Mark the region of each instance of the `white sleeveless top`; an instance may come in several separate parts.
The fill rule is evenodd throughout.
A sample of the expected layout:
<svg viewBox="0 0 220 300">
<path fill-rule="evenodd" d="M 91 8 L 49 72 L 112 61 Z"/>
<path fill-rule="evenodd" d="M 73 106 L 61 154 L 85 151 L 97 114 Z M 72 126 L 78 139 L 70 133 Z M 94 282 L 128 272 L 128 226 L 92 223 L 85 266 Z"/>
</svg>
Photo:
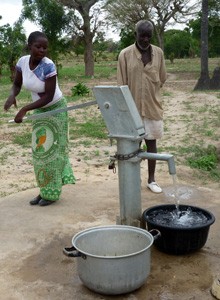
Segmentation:
<svg viewBox="0 0 220 300">
<path fill-rule="evenodd" d="M 23 84 L 24 88 L 31 91 L 32 98 L 34 102 L 38 100 L 44 95 L 45 91 L 45 81 L 49 78 L 57 75 L 57 73 L 55 65 L 52 60 L 48 59 L 50 58 L 45 57 L 41 60 L 38 66 L 33 70 L 30 69 L 29 65 L 30 55 L 28 55 L 20 58 L 16 66 L 17 70 L 22 73 Z M 56 86 L 54 96 L 52 101 L 51 101 L 46 105 L 43 107 L 48 107 L 58 102 L 62 97 L 62 93 L 58 86 L 57 77 L 56 80 Z"/>
</svg>

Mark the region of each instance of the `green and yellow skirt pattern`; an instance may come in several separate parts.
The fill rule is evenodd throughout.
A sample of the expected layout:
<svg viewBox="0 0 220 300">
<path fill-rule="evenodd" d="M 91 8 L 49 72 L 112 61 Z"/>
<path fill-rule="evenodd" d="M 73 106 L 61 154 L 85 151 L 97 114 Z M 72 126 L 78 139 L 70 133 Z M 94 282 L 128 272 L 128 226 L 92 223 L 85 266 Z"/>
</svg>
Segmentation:
<svg viewBox="0 0 220 300">
<path fill-rule="evenodd" d="M 62 185 L 71 183 L 75 183 L 75 179 L 73 173 L 69 160 L 69 139 L 68 116 L 67 112 L 63 112 L 61 113 L 55 114 L 34 120 L 32 127 L 32 153 L 34 169 L 37 183 L 40 188 L 40 196 L 47 200 L 59 200 L 62 189 Z M 34 114 L 39 114 L 45 112 L 63 108 L 66 107 L 66 99 L 63 97 L 60 101 L 47 108 L 36 109 Z"/>
</svg>

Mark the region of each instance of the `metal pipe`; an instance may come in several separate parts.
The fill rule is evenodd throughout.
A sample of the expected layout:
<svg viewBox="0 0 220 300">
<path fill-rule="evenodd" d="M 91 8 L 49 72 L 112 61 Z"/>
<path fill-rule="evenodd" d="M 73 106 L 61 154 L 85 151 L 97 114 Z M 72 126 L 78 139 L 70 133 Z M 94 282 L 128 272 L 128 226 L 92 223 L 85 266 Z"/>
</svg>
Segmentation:
<svg viewBox="0 0 220 300">
<path fill-rule="evenodd" d="M 141 199 L 141 189 L 140 166 L 141 158 L 134 157 L 130 159 L 124 160 L 118 160 L 118 165 L 119 187 L 120 209 L 120 217 L 117 218 L 117 224 L 134 226 L 141 227 L 141 218 L 142 214 Z M 135 152 L 139 149 L 139 140 L 133 141 L 120 138 L 121 139 L 117 139 L 117 153 L 125 155 Z"/>
<path fill-rule="evenodd" d="M 176 169 L 175 164 L 174 157 L 173 155 L 165 154 L 161 154 L 145 152 L 142 152 L 138 154 L 138 157 L 142 159 L 159 160 L 163 161 L 167 161 L 168 162 L 169 172 L 172 176 L 172 174 L 176 174 Z"/>
<path fill-rule="evenodd" d="M 44 117 L 55 114 L 65 112 L 67 111 L 76 109 L 97 104 L 97 102 L 95 101 L 92 101 L 88 102 L 80 104 L 67 107 L 55 110 L 45 112 L 38 114 L 33 114 L 29 116 L 25 117 L 22 119 L 23 121 L 26 120 L 36 119 Z M 8 123 L 14 123 L 14 120 L 9 120 Z"/>
</svg>

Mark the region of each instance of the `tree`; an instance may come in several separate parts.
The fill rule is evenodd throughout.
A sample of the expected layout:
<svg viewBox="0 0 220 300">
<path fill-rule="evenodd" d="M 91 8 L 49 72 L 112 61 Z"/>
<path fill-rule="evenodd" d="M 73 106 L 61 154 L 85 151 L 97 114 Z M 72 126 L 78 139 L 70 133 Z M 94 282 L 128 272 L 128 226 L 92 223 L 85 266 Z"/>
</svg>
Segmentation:
<svg viewBox="0 0 220 300">
<path fill-rule="evenodd" d="M 129 27 L 122 29 L 120 33 L 120 49 L 126 48 L 127 47 L 134 43 L 135 41 L 134 29 Z"/>
<path fill-rule="evenodd" d="M 8 24 L 5 25 L 0 27 L 0 51 L 1 49 L 0 56 L 0 66 L 5 65 L 9 66 L 10 70 L 10 78 L 12 82 L 13 82 L 15 74 L 16 68 L 15 70 L 15 66 L 19 57 L 21 56 L 23 51 L 24 51 L 26 41 L 26 37 L 24 33 L 24 29 L 21 22 L 19 21 L 18 21 L 14 23 L 12 27 Z"/>
<path fill-rule="evenodd" d="M 84 40 L 82 35 L 72 35 L 72 44 L 73 50 L 77 56 L 77 58 L 79 54 L 84 54 L 85 50 Z"/>
<path fill-rule="evenodd" d="M 105 41 L 104 37 L 104 33 L 98 33 L 93 44 L 94 55 L 95 57 L 95 62 L 97 62 L 97 60 L 99 57 L 103 57 L 103 52 L 107 50 L 107 41 Z"/>
<path fill-rule="evenodd" d="M 193 51 L 193 41 L 190 33 L 187 29 L 185 30 L 176 30 L 172 29 L 165 32 L 164 38 L 165 42 L 164 47 L 164 52 L 166 57 L 169 58 L 172 52 L 175 58 L 179 58 L 188 57 L 192 55 L 192 50 L 195 54 L 195 47 Z"/>
<path fill-rule="evenodd" d="M 200 77 L 194 89 L 195 90 L 202 90 L 209 89 L 210 83 L 209 71 L 208 66 L 208 18 L 209 4 L 209 0 L 202 0 L 202 10 L 201 29 L 201 72 Z"/>
<path fill-rule="evenodd" d="M 77 11 L 81 15 L 81 19 L 78 18 L 76 13 L 73 24 L 73 27 L 77 27 L 79 31 L 83 31 L 83 35 L 85 48 L 84 56 L 85 68 L 85 76 L 94 76 L 94 62 L 93 49 L 92 45 L 94 36 L 98 33 L 98 28 L 103 25 L 103 21 L 99 20 L 99 15 L 100 17 L 102 7 L 101 6 L 102 0 L 55 0 L 62 4 L 71 10 Z"/>
<path fill-rule="evenodd" d="M 185 23 L 187 18 L 193 14 L 197 13 L 199 6 L 200 1 L 194 4 L 191 4 L 191 0 L 108 0 L 106 6 L 106 10 L 109 18 L 113 26 L 120 29 L 132 26 L 134 29 L 134 25 L 140 20 L 143 19 L 147 19 L 153 23 L 155 32 L 157 37 L 158 44 L 163 50 L 164 46 L 164 33 L 168 25 L 169 25 L 174 21 L 178 23 Z"/>
<path fill-rule="evenodd" d="M 209 3 L 208 25 L 208 38 L 209 48 L 208 46 L 209 52 L 209 57 L 215 57 L 219 56 L 220 50 L 220 46 L 219 39 L 215 37 L 220 36 L 220 5 L 219 1 L 215 0 L 210 0 Z M 189 25 L 189 29 L 190 29 L 192 33 L 192 37 L 198 41 L 199 46 L 200 48 L 201 36 L 201 18 L 202 14 L 200 12 L 195 20 L 190 20 Z"/>
<path fill-rule="evenodd" d="M 33 22 L 36 23 L 47 36 L 49 42 L 48 55 L 57 65 L 58 61 L 58 56 L 60 53 L 64 53 L 69 50 L 70 42 L 61 37 L 62 35 L 68 27 L 71 19 L 71 14 L 66 14 L 62 6 L 54 1 L 52 0 L 23 0 L 22 19 L 28 19 Z"/>
</svg>

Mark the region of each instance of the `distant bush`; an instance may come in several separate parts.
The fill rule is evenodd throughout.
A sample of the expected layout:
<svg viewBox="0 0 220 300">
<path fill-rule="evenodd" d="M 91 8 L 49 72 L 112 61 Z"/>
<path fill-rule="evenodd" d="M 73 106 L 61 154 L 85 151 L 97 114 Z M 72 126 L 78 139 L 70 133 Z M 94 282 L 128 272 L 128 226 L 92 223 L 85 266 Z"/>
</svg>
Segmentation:
<svg viewBox="0 0 220 300">
<path fill-rule="evenodd" d="M 78 84 L 74 86 L 71 90 L 72 91 L 72 95 L 75 96 L 79 95 L 81 96 L 88 95 L 89 93 L 89 88 L 85 85 L 81 84 L 83 83 L 78 83 Z"/>
</svg>

